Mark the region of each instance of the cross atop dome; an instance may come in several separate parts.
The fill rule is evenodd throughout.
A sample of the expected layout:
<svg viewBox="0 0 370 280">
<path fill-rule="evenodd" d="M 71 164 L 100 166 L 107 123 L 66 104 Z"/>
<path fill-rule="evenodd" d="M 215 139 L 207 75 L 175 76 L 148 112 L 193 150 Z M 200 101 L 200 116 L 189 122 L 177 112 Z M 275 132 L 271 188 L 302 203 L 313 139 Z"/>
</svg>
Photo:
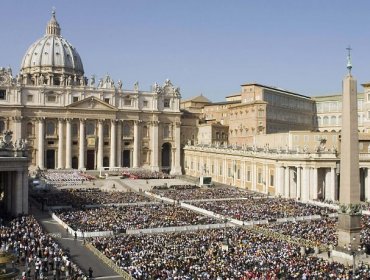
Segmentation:
<svg viewBox="0 0 370 280">
<path fill-rule="evenodd" d="M 52 10 L 52 16 L 50 20 L 47 25 L 46 31 L 46 35 L 55 35 L 60 36 L 61 32 L 61 29 L 58 22 L 57 22 L 55 14 L 56 14 L 55 7 L 53 7 Z"/>
</svg>

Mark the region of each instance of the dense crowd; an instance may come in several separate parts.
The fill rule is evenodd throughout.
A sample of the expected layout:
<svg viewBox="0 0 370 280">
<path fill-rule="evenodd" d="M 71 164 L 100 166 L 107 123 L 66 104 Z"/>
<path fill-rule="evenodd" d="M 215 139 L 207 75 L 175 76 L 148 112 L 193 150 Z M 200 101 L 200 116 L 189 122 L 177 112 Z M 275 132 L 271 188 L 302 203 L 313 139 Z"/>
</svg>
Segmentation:
<svg viewBox="0 0 370 280">
<path fill-rule="evenodd" d="M 139 206 L 105 207 L 81 210 L 73 209 L 56 210 L 55 214 L 73 229 L 86 232 L 99 231 L 110 231 L 121 232 L 127 229 L 137 229 L 150 228 L 169 227 L 211 224 L 219 223 L 220 221 L 191 211 L 180 207 L 176 205 L 172 205 L 156 203 L 151 205 Z"/>
<path fill-rule="evenodd" d="M 138 179 L 170 179 L 175 177 L 166 173 L 156 171 L 152 171 L 144 169 L 126 169 L 122 171 L 122 176 L 123 178 Z"/>
<path fill-rule="evenodd" d="M 22 279 L 73 279 L 78 280 L 83 279 L 87 279 L 81 269 L 74 263 L 70 259 L 69 255 L 64 251 L 60 247 L 53 239 L 44 232 L 39 224 L 33 216 L 23 216 L 13 220 L 8 224 L 0 225 L 0 248 L 4 249 L 9 252 L 14 254 L 16 257 L 15 265 L 22 271 Z"/>
<path fill-rule="evenodd" d="M 102 191 L 96 188 L 89 188 L 85 189 L 65 189 L 48 192 L 43 191 L 31 193 L 31 197 L 40 202 L 44 201 L 49 206 L 71 206 L 77 208 L 83 205 L 111 204 L 135 203 L 144 202 L 150 202 L 151 199 L 142 194 L 135 192 Z"/>
<path fill-rule="evenodd" d="M 336 210 L 321 207 L 309 204 L 301 203 L 291 199 L 261 197 L 259 198 L 253 198 L 245 200 L 214 201 L 191 202 L 191 204 L 197 207 L 203 208 L 218 214 L 244 221 L 253 221 L 274 219 L 288 217 L 306 216 L 315 215 L 325 215 L 329 213 L 336 213 Z"/>
<path fill-rule="evenodd" d="M 217 187 L 213 188 L 187 188 L 183 189 L 179 188 L 175 189 L 170 189 L 152 190 L 153 193 L 159 195 L 167 197 L 176 200 L 182 200 L 180 201 L 188 200 L 209 199 L 232 198 L 248 198 L 259 195 L 260 196 L 262 195 L 238 188 L 228 187 Z"/>
<path fill-rule="evenodd" d="M 283 223 L 273 223 L 261 225 L 257 225 L 259 227 L 283 234 L 283 235 L 310 241 L 314 243 L 320 244 L 333 245 L 333 246 L 337 245 L 337 218 L 323 218 L 325 219 L 309 220 L 302 221 Z"/>
<path fill-rule="evenodd" d="M 305 257 L 301 255 L 300 248 L 282 240 L 278 240 L 262 234 L 238 227 L 232 228 L 181 233 L 142 235 L 124 235 L 116 237 L 103 237 L 91 239 L 92 244 L 124 270 L 131 274 L 137 280 L 150 279 L 265 279 L 350 279 L 352 270 L 341 264 L 331 261 L 324 260 L 310 255 Z M 369 267 L 362 265 L 358 268 L 356 278 L 361 279 L 369 279 L 370 275 Z"/>
</svg>

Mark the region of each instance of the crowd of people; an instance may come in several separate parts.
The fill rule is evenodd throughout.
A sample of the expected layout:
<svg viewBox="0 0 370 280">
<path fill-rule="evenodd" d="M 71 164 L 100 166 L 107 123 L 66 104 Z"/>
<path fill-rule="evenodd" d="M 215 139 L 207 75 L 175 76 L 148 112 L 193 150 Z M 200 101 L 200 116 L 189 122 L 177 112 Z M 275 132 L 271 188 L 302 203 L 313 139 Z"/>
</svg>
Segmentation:
<svg viewBox="0 0 370 280">
<path fill-rule="evenodd" d="M 21 216 L 0 226 L 0 248 L 15 255 L 16 259 L 14 265 L 22 271 L 22 279 L 69 279 L 78 280 L 87 279 L 86 275 L 76 264 L 71 261 L 67 252 L 63 251 L 59 245 L 48 234 L 44 232 L 40 225 L 33 216 Z"/>
<path fill-rule="evenodd" d="M 31 193 L 31 197 L 40 203 L 43 201 L 49 206 L 71 206 L 75 208 L 78 208 L 84 205 L 94 205 L 117 204 L 149 202 L 153 201 L 151 199 L 142 194 L 137 192 L 107 191 L 103 191 L 100 189 L 96 188 L 76 189 L 70 188 L 68 189 L 55 190 L 47 192 L 44 191 Z"/>
<path fill-rule="evenodd" d="M 337 244 L 337 218 L 322 218 L 324 219 L 309 220 L 293 222 L 279 223 L 273 223 L 258 225 L 258 227 L 262 228 L 267 229 L 272 232 L 277 232 L 283 235 L 310 241 L 317 244 L 322 244 L 336 246 Z"/>
<path fill-rule="evenodd" d="M 199 225 L 220 223 L 219 220 L 205 216 L 175 205 L 159 203 L 154 203 L 147 205 L 137 206 L 103 207 L 80 210 L 76 209 L 61 209 L 54 212 L 61 220 L 67 224 L 74 230 L 87 232 L 100 231 L 106 231 L 123 232 L 127 229 L 140 229 L 149 228 L 172 227 L 180 226 Z"/>
<path fill-rule="evenodd" d="M 113 237 L 101 237 L 88 240 L 122 269 L 131 274 L 137 280 L 150 279 L 275 279 L 370 279 L 370 268 L 366 265 L 360 265 L 357 270 L 356 276 L 352 275 L 352 269 L 339 263 L 318 258 L 312 255 L 302 255 L 300 248 L 286 241 L 275 239 L 269 236 L 240 227 L 217 229 L 204 231 L 143 235 L 125 235 Z"/>
<path fill-rule="evenodd" d="M 85 181 L 90 181 L 95 179 L 95 177 L 73 170 L 69 171 L 65 170 L 50 170 L 42 171 L 40 170 L 37 175 L 40 179 L 42 179 L 46 181 L 46 183 L 51 184 L 56 186 L 61 185 L 78 185 L 84 182 Z"/>
<path fill-rule="evenodd" d="M 252 198 L 241 200 L 213 201 L 205 201 L 191 202 L 192 205 L 211 211 L 218 214 L 243 221 L 254 221 L 275 219 L 287 217 L 292 217 L 316 215 L 326 215 L 329 213 L 336 213 L 336 210 L 321 207 L 309 204 L 298 202 L 292 199 L 277 198 L 261 197 L 256 198 Z"/>
<path fill-rule="evenodd" d="M 147 169 L 124 169 L 122 172 L 122 177 L 124 178 L 137 179 L 170 179 L 175 177 L 173 176 L 163 172 L 146 170 Z"/>
<path fill-rule="evenodd" d="M 196 188 L 190 187 L 192 188 L 188 188 L 180 189 L 182 188 L 170 189 L 158 189 L 152 190 L 152 193 L 162 196 L 164 196 L 177 201 L 186 201 L 203 199 L 238 198 L 249 198 L 255 196 L 261 196 L 261 194 L 254 193 L 249 191 L 238 188 L 228 187 L 203 188 Z"/>
</svg>

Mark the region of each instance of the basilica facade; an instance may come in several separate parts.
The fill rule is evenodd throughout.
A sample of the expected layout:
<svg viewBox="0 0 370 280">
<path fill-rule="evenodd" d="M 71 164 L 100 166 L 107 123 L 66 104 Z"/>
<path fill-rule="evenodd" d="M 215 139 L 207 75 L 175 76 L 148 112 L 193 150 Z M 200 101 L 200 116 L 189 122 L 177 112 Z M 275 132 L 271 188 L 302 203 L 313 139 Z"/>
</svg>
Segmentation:
<svg viewBox="0 0 370 280">
<path fill-rule="evenodd" d="M 75 47 L 61 36 L 61 29 L 54 12 L 47 25 L 45 35 L 30 46 L 23 58 L 19 74 L 14 77 L 11 68 L 0 68 L 0 131 L 9 130 L 13 131 L 13 139 L 27 139 L 29 150 L 29 168 L 52 169 L 101 169 L 105 167 L 140 167 L 149 168 L 154 171 L 162 170 L 175 174 L 181 174 L 180 155 L 180 128 L 181 122 L 180 101 L 181 97 L 179 88 L 174 86 L 169 79 L 161 85 L 155 83 L 149 91 L 141 90 L 137 82 L 130 91 L 123 88 L 121 81 L 115 82 L 108 76 L 95 81 L 94 75 L 89 79 L 85 78 L 82 60 Z"/>
</svg>

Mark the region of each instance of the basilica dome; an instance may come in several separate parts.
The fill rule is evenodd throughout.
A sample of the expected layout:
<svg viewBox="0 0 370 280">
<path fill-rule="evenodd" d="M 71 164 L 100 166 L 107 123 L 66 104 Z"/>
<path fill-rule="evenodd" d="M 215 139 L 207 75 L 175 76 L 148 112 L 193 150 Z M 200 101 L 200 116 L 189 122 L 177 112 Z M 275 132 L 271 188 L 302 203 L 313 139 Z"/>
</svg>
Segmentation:
<svg viewBox="0 0 370 280">
<path fill-rule="evenodd" d="M 84 73 L 83 65 L 80 57 L 75 47 L 74 47 L 65 39 L 61 35 L 61 29 L 53 11 L 51 20 L 48 23 L 45 36 L 38 40 L 29 47 L 22 61 L 20 73 L 24 83 L 38 85 L 42 84 L 57 85 L 68 84 L 68 80 L 77 83 L 83 83 L 84 79 L 83 77 Z"/>
</svg>

